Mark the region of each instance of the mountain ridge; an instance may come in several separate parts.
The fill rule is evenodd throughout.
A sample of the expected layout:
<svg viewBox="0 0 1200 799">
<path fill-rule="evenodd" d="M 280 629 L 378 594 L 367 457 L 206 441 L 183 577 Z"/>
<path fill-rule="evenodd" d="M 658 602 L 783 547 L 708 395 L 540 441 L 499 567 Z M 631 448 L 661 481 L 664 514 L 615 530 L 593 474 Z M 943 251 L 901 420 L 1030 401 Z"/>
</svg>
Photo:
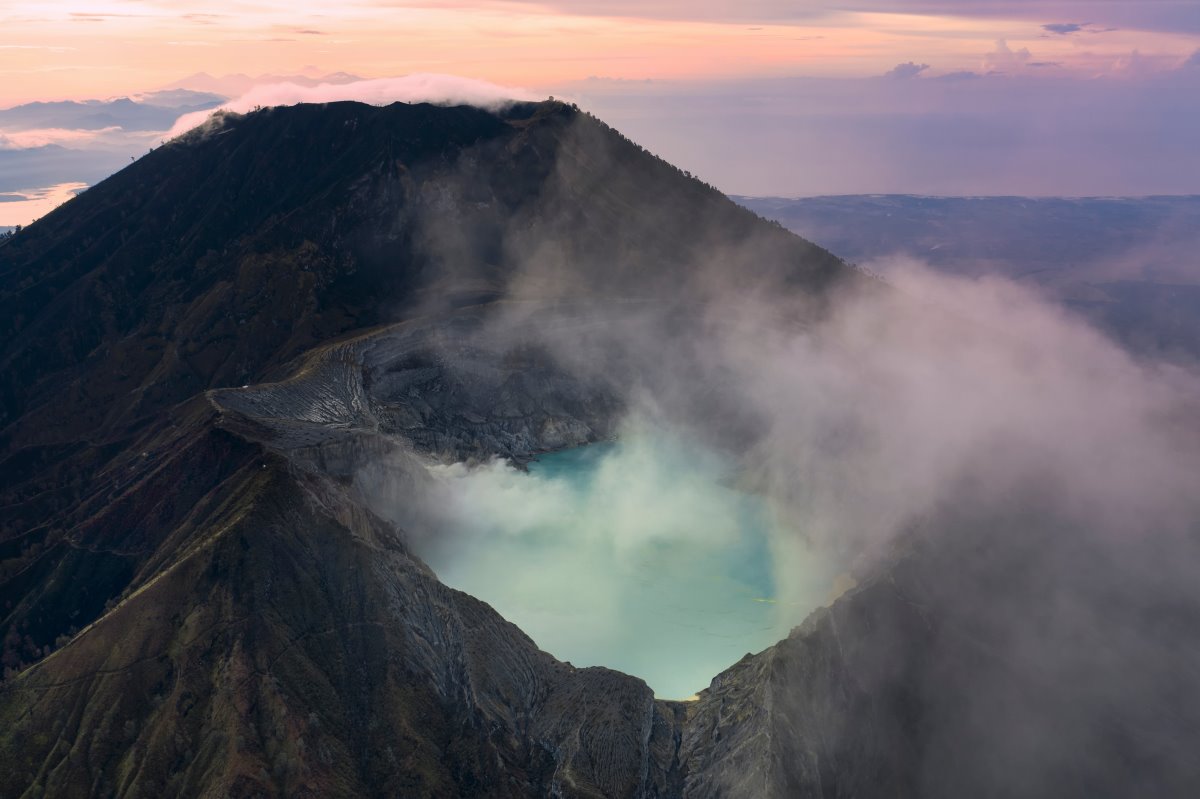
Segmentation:
<svg viewBox="0 0 1200 799">
<path fill-rule="evenodd" d="M 571 376 L 532 340 L 504 351 L 452 345 L 484 328 L 532 239 L 555 242 L 579 284 L 535 291 L 551 310 L 570 297 L 651 295 L 689 269 L 702 240 L 681 251 L 665 245 L 704 219 L 716 237 L 757 235 L 814 287 L 840 279 L 840 261 L 739 208 L 563 104 L 517 105 L 501 116 L 471 108 L 337 103 L 258 111 L 164 145 L 0 245 L 0 304 L 4 326 L 0 475 L 6 512 L 0 534 L 5 680 L 0 692 L 0 762 L 7 764 L 0 794 L 189 795 L 670 796 L 683 789 L 678 754 L 686 706 L 657 700 L 641 680 L 606 670 L 559 663 L 482 603 L 444 587 L 410 552 L 394 520 L 370 497 L 421 478 L 416 459 L 522 458 L 608 436 L 621 407 L 612 386 Z M 644 211 L 666 203 L 690 212 L 647 219 Z M 757 268 L 769 279 L 774 259 Z"/>
</svg>

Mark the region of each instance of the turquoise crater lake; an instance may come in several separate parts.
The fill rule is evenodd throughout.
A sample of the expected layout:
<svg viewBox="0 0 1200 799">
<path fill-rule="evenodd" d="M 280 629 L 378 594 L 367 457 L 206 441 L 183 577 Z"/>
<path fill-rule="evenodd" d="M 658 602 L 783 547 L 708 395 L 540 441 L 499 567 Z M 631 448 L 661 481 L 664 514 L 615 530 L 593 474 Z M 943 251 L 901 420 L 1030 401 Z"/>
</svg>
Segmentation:
<svg viewBox="0 0 1200 799">
<path fill-rule="evenodd" d="M 766 499 L 731 488 L 731 466 L 713 453 L 659 430 L 643 428 L 610 442 L 543 455 L 525 473 L 499 461 L 479 467 L 434 467 L 435 475 L 448 487 L 450 535 L 422 555 L 445 583 L 484 600 L 528 634 L 543 649 L 578 666 L 607 666 L 642 678 L 663 698 L 687 698 L 708 685 L 710 679 L 745 655 L 775 643 L 827 596 L 829 582 L 815 558 L 805 556 L 796 536 L 779 529 Z"/>
</svg>

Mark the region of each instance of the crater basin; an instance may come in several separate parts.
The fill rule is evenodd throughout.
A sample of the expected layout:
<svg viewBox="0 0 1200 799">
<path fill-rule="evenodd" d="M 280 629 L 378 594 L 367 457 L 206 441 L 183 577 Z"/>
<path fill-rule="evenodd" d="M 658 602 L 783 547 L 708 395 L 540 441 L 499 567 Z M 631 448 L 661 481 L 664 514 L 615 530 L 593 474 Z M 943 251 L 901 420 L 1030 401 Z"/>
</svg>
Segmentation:
<svg viewBox="0 0 1200 799">
<path fill-rule="evenodd" d="M 445 535 L 421 554 L 445 583 L 482 599 L 528 634 L 541 648 L 577 666 L 606 666 L 643 678 L 661 698 L 687 699 L 747 652 L 757 652 L 779 640 L 830 594 L 826 567 L 794 531 L 779 525 L 769 499 L 737 489 L 732 464 L 713 452 L 663 430 L 641 428 L 613 441 L 543 455 L 524 473 L 499 460 L 473 469 L 460 464 L 433 468 L 445 492 Z"/>
</svg>

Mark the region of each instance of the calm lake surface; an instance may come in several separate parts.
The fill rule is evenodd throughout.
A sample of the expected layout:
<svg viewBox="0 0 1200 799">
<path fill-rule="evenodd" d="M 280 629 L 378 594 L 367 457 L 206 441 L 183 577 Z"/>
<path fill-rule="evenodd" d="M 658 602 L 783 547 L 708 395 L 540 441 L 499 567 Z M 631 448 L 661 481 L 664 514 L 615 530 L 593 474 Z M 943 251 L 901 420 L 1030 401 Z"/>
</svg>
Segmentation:
<svg viewBox="0 0 1200 799">
<path fill-rule="evenodd" d="M 713 677 L 749 652 L 757 652 L 783 638 L 811 607 L 777 601 L 779 545 L 767 501 L 728 487 L 730 469 L 719 457 L 664 435 L 640 435 L 614 443 L 598 444 L 542 456 L 526 474 L 500 463 L 469 470 L 449 470 L 445 476 L 455 487 L 455 544 L 425 556 L 442 580 L 485 601 L 531 636 L 541 648 L 578 666 L 602 665 L 644 678 L 661 698 L 685 698 L 705 687 Z"/>
</svg>

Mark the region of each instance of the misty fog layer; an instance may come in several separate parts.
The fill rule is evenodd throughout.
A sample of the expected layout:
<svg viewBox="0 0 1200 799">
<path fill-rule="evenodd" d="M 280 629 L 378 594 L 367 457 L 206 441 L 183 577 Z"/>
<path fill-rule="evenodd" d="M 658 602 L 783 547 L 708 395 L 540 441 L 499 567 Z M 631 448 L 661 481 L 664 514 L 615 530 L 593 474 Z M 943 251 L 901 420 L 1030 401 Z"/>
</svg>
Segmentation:
<svg viewBox="0 0 1200 799">
<path fill-rule="evenodd" d="M 830 592 L 827 565 L 815 555 L 782 557 L 780 547 L 791 547 L 794 534 L 776 526 L 767 501 L 731 487 L 732 466 L 718 455 L 657 426 L 631 421 L 617 442 L 592 445 L 543 456 L 525 474 L 498 460 L 472 469 L 461 464 L 432 467 L 443 514 L 438 526 L 443 533 L 424 544 L 422 555 L 444 582 L 486 601 L 553 655 L 579 666 L 608 666 L 643 678 L 661 697 L 684 698 L 707 686 L 712 677 L 749 652 L 758 652 L 781 638 Z M 774 567 L 787 562 L 790 568 L 777 574 Z"/>
<path fill-rule="evenodd" d="M 771 658 L 770 680 L 791 681 L 796 697 L 772 692 L 772 724 L 791 725 L 841 751 L 901 745 L 892 734 L 864 738 L 853 714 L 896 715 L 910 768 L 932 796 L 965 796 L 1000 780 L 1011 789 L 993 795 L 1054 796 L 1078 774 L 1140 790 L 1189 780 L 1180 730 L 1200 730 L 1200 702 L 1189 697 L 1200 669 L 1200 379 L 1187 368 L 1136 358 L 1069 312 L 1002 278 L 958 279 L 914 266 L 890 272 L 886 283 L 846 270 L 822 282 L 815 252 L 790 252 L 768 225 L 732 235 L 699 213 L 676 249 L 620 249 L 600 234 L 579 241 L 556 224 L 586 224 L 581 198 L 610 187 L 628 155 L 584 129 L 563 137 L 590 160 L 559 159 L 541 197 L 513 214 L 468 192 L 470 169 L 442 181 L 440 200 L 455 215 L 429 214 L 422 242 L 470 275 L 469 233 L 482 231 L 507 265 L 505 299 L 481 339 L 490 353 L 542 351 L 581 386 L 604 385 L 633 420 L 650 417 L 678 443 L 643 445 L 634 437 L 602 457 L 587 488 L 536 470 L 529 477 L 502 465 L 433 467 L 441 488 L 424 503 L 431 519 L 413 545 L 442 578 L 486 599 L 558 657 L 628 669 L 670 695 L 632 652 L 659 599 L 622 581 L 641 577 L 660 586 L 671 563 L 702 630 L 671 632 L 672 664 L 691 693 L 751 646 L 738 646 L 696 668 L 680 665 L 732 601 L 698 602 L 707 566 L 727 548 L 754 547 L 743 530 L 712 522 L 729 516 L 713 486 L 730 477 L 770 508 L 769 568 L 776 607 L 797 607 L 797 617 L 748 616 L 734 624 L 780 637 L 841 586 L 836 642 L 818 635 L 820 618 L 793 634 L 849 694 L 820 696 L 806 664 Z M 661 240 L 647 231 L 679 233 L 673 203 L 705 208 L 691 197 L 663 194 L 654 211 L 617 215 L 620 243 Z M 596 643 L 578 620 L 588 613 L 614 646 L 577 655 L 549 641 L 559 632 Z M 899 631 L 875 624 L 876 610 L 896 597 L 920 622 Z M 554 569 L 540 554 L 566 532 L 575 537 Z M 723 452 L 720 470 L 675 447 Z M 1147 765 L 1133 769 L 1113 755 L 1136 748 Z M 482 541 L 505 545 L 484 558 Z"/>
<path fill-rule="evenodd" d="M 655 325 L 610 325 L 607 346 L 643 376 L 628 402 L 652 400 L 657 413 L 701 437 L 726 428 L 739 416 L 750 419 L 736 451 L 741 482 L 767 498 L 784 522 L 772 552 L 777 599 L 808 582 L 806 571 L 814 559 L 844 567 L 857 584 L 841 601 L 856 603 L 858 591 L 883 582 L 917 610 L 931 631 L 929 640 L 907 638 L 850 613 L 837 627 L 838 640 L 857 658 L 856 690 L 878 697 L 898 690 L 921 708 L 920 725 L 911 731 L 923 760 L 912 766 L 931 796 L 962 796 L 1000 780 L 1021 795 L 1051 796 L 1083 779 L 1117 785 L 1121 791 L 1174 791 L 1192 779 L 1183 731 L 1200 729 L 1200 706 L 1186 697 L 1200 669 L 1200 531 L 1200 382 L 1187 369 L 1137 359 L 1077 318 L 1004 279 L 957 280 L 916 268 L 891 274 L 891 285 L 845 289 L 820 314 L 794 314 L 795 297 L 731 287 L 716 276 L 710 290 L 726 298 L 706 312 L 703 333 L 689 336 L 688 346 L 647 334 Z M 824 721 L 814 721 L 802 692 L 780 714 L 851 746 L 862 736 L 840 705 Z M 565 362 L 587 361 L 567 337 L 555 340 Z M 619 589 L 599 581 L 596 601 L 619 602 Z M 1116 755 L 1139 751 L 1142 765 L 1132 766 Z"/>
</svg>

